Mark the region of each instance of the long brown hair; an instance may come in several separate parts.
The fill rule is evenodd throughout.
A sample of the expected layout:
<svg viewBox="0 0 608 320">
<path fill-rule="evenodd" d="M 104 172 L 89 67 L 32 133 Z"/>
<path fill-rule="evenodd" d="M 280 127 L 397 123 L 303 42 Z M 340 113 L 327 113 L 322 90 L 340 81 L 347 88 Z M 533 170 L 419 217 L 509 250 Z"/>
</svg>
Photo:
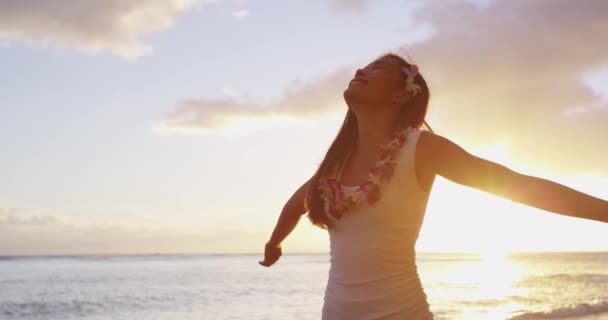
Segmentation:
<svg viewBox="0 0 608 320">
<path fill-rule="evenodd" d="M 322 229 L 331 229 L 331 222 L 324 213 L 324 204 L 317 186 L 321 177 L 329 172 L 329 170 L 344 159 L 348 152 L 354 148 L 358 135 L 358 129 L 356 116 L 349 108 L 341 127 L 336 137 L 327 152 L 317 171 L 313 176 L 310 181 L 305 199 L 305 207 L 308 213 L 307 217 L 312 224 Z M 431 132 L 432 130 L 424 120 L 427 112 L 430 95 L 427 85 L 422 75 L 418 74 L 414 78 L 414 82 L 421 87 L 421 91 L 400 108 L 401 109 L 395 121 L 394 128 L 411 126 L 412 128 L 419 129 L 424 123 Z M 410 67 L 412 65 L 396 54 L 388 52 L 380 56 L 394 58 L 402 66 Z M 405 79 L 401 77 L 400 81 L 405 85 Z"/>
</svg>

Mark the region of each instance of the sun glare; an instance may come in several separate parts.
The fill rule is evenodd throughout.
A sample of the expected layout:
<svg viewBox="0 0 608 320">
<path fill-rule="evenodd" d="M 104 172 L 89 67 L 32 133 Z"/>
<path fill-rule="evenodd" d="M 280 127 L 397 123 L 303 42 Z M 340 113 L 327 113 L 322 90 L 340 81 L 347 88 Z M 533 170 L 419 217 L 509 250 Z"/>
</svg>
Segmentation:
<svg viewBox="0 0 608 320">
<path fill-rule="evenodd" d="M 491 248 L 485 251 L 480 252 L 481 257 L 482 256 L 483 261 L 493 262 L 497 262 L 504 261 L 511 252 L 511 251 L 506 248 L 502 247 L 494 247 L 496 248 Z"/>
</svg>

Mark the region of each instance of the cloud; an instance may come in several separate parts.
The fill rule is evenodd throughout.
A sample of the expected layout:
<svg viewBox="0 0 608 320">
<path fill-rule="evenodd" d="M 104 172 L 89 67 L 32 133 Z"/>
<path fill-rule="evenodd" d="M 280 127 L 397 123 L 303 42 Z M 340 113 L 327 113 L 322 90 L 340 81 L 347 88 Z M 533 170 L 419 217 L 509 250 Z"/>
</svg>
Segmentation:
<svg viewBox="0 0 608 320">
<path fill-rule="evenodd" d="M 143 35 L 160 31 L 172 26 L 176 18 L 193 7 L 197 0 L 93 0 L 89 1 L 69 0 L 8 0 L 0 2 L 0 42 L 10 43 L 14 42 L 44 45 L 52 44 L 58 47 L 76 48 L 91 53 L 106 51 L 126 58 L 133 59 L 150 52 L 151 48 L 140 40 Z"/>
<path fill-rule="evenodd" d="M 433 38 L 410 47 L 410 53 L 419 64 L 432 89 L 432 108 L 440 108 L 448 121 L 440 123 L 440 133 L 456 134 L 465 140 L 487 145 L 506 137 L 513 138 L 513 155 L 536 169 L 547 169 L 553 171 L 575 171 L 603 167 L 608 160 L 608 150 L 598 149 L 600 137 L 608 135 L 608 127 L 603 123 L 608 115 L 608 109 L 598 90 L 594 90 L 584 78 L 590 70 L 599 70 L 608 66 L 608 43 L 604 40 L 604 30 L 608 29 L 608 22 L 603 13 L 608 11 L 608 3 L 600 0 L 587 1 L 583 4 L 564 0 L 544 0 L 534 1 L 517 0 L 513 1 L 493 1 L 482 7 L 470 3 L 458 2 L 439 2 L 416 12 L 417 21 L 430 21 L 437 31 Z"/>
<path fill-rule="evenodd" d="M 0 208 L 0 255 L 79 254 L 122 254 L 145 253 L 206 253 L 229 252 L 248 252 L 259 251 L 266 239 L 267 235 L 261 232 L 252 232 L 230 228 L 216 228 L 210 232 L 202 233 L 186 232 L 178 230 L 172 230 L 165 227 L 161 229 L 124 227 L 120 225 L 100 224 L 77 224 L 66 216 L 46 210 L 15 208 Z"/>
<path fill-rule="evenodd" d="M 369 0 L 331 0 L 330 2 L 332 7 L 336 12 L 341 13 L 351 13 L 355 12 L 358 13 L 362 13 L 367 8 L 369 4 Z"/>
<path fill-rule="evenodd" d="M 232 13 L 232 16 L 236 18 L 244 18 L 249 16 L 250 15 L 250 11 L 247 9 L 243 9 L 236 11 Z"/>
<path fill-rule="evenodd" d="M 306 82 L 299 80 L 291 82 L 281 98 L 276 102 L 265 105 L 242 101 L 232 94 L 229 98 L 221 100 L 203 99 L 186 99 L 179 102 L 172 111 L 164 115 L 163 120 L 159 126 L 160 131 L 177 132 L 201 129 L 205 131 L 221 131 L 238 124 L 240 120 L 252 118 L 271 121 L 272 118 L 292 118 L 308 120 L 314 120 L 336 111 L 337 107 L 342 104 L 342 93 L 349 79 L 353 76 L 352 68 L 341 68 L 328 75 L 321 76 Z"/>
<path fill-rule="evenodd" d="M 594 91 L 595 94 L 601 97 L 601 98 L 604 103 L 608 103 L 608 66 L 600 69 L 596 69 L 586 72 L 583 77 L 585 84 Z"/>
<path fill-rule="evenodd" d="M 513 157 L 530 164 L 531 169 L 544 169 L 563 172 L 599 168 L 608 163 L 608 149 L 598 149 L 600 137 L 608 136 L 608 128 L 605 124 L 608 114 L 608 108 L 601 80 L 608 65 L 608 42 L 604 41 L 608 23 L 604 13 L 608 11 L 608 1 L 592 0 L 581 3 L 566 0 L 508 1 L 442 1 L 428 2 L 414 12 L 417 23 L 432 25 L 435 31 L 431 38 L 407 46 L 409 53 L 420 67 L 431 88 L 431 105 L 428 113 L 441 112 L 441 120 L 431 124 L 438 134 L 460 137 L 465 145 L 491 145 L 496 141 L 511 140 Z M 162 124 L 165 129 L 178 131 L 184 128 L 222 131 L 225 127 L 246 119 L 268 119 L 271 115 L 312 119 L 325 116 L 345 108 L 341 95 L 354 70 L 354 66 L 343 66 L 325 76 L 292 84 L 278 102 L 260 105 L 232 98 L 223 100 L 197 99 L 185 99 L 177 104 L 171 113 L 167 114 Z"/>
<path fill-rule="evenodd" d="M 23 227 L 36 227 L 49 225 L 59 223 L 58 217 L 49 214 L 44 210 L 35 210 L 20 208 L 0 208 L 0 226 Z"/>
</svg>

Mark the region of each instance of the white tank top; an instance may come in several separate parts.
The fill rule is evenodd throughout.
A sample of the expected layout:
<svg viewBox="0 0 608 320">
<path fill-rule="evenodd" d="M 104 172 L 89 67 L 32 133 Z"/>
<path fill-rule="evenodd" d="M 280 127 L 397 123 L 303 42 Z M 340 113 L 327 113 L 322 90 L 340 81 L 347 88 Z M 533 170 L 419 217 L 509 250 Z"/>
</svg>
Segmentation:
<svg viewBox="0 0 608 320">
<path fill-rule="evenodd" d="M 408 136 L 406 142 L 398 153 L 396 164 L 391 181 L 381 183 L 381 192 L 379 201 L 371 207 L 363 197 L 359 208 L 347 212 L 338 220 L 328 212 L 327 202 L 325 205 L 326 215 L 333 223 L 333 228 L 329 230 L 330 246 L 330 267 L 322 312 L 322 320 L 427 320 L 434 319 L 418 276 L 415 258 L 415 246 L 424 217 L 429 194 L 421 189 L 417 183 L 414 164 L 416 143 L 422 131 L 414 130 Z M 357 186 L 342 186 L 346 192 L 357 192 Z"/>
</svg>

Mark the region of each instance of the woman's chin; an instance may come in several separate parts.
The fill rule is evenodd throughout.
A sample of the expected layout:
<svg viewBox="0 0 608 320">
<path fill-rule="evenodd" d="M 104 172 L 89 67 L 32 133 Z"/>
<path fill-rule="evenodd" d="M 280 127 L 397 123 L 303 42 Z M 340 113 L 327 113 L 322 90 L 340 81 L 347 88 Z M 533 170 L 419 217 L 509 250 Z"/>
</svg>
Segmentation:
<svg viewBox="0 0 608 320">
<path fill-rule="evenodd" d="M 347 103 L 352 102 L 363 100 L 363 96 L 361 91 L 356 89 L 356 88 L 349 87 L 343 92 L 343 96 L 345 100 Z"/>
</svg>

